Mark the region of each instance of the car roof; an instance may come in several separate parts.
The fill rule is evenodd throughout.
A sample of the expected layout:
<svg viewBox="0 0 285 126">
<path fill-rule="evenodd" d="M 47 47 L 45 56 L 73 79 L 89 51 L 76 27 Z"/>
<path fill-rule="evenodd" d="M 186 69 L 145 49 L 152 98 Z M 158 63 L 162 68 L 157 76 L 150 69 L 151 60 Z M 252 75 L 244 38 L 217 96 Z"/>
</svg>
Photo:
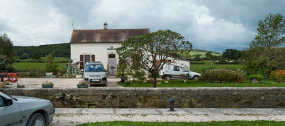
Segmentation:
<svg viewBox="0 0 285 126">
<path fill-rule="evenodd" d="M 86 65 L 89 64 L 103 64 L 99 61 L 94 61 L 96 62 L 87 62 Z"/>
</svg>

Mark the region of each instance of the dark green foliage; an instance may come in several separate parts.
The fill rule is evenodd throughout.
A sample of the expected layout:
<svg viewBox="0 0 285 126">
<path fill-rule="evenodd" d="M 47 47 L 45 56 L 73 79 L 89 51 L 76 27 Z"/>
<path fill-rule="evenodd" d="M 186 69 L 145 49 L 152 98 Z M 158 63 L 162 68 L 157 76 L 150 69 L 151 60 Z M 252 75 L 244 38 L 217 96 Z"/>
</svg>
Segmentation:
<svg viewBox="0 0 285 126">
<path fill-rule="evenodd" d="M 159 71 L 162 67 L 161 68 L 163 62 L 160 63 L 160 61 L 164 61 L 173 54 L 177 54 L 177 52 L 184 52 L 189 55 L 191 48 L 192 50 L 192 43 L 188 41 L 185 41 L 183 36 L 181 36 L 181 34 L 174 32 L 170 30 L 161 30 L 148 34 L 132 37 L 129 38 L 120 45 L 123 45 L 119 48 L 117 48 L 117 52 L 120 57 L 119 58 L 119 59 L 124 61 L 126 69 L 130 69 L 126 71 L 123 71 L 127 74 L 133 73 L 134 70 L 138 70 L 138 68 L 141 68 L 152 73 L 153 76 L 155 81 Z"/>
<path fill-rule="evenodd" d="M 250 80 L 255 79 L 259 80 L 260 82 L 264 77 L 261 75 L 253 74 L 249 76 L 249 78 Z"/>
<path fill-rule="evenodd" d="M 57 69 L 59 65 L 58 66 L 57 62 L 54 61 L 54 58 L 51 52 L 47 57 L 46 67 L 46 71 L 48 72 L 52 72 L 54 76 L 55 75 L 56 75 L 58 71 L 58 69 Z"/>
<path fill-rule="evenodd" d="M 18 56 L 22 56 L 25 53 L 27 53 L 30 57 L 33 56 L 34 51 L 37 50 L 41 50 L 40 57 L 44 57 L 48 55 L 51 52 L 53 52 L 55 57 L 70 57 L 70 43 L 64 43 L 60 44 L 52 44 L 48 45 L 32 46 L 14 46 L 14 50 L 16 51 Z"/>
<path fill-rule="evenodd" d="M 4 35 L 0 36 L 0 73 L 2 70 L 2 72 L 6 71 L 4 72 L 9 72 L 13 71 L 13 66 L 11 65 L 15 62 L 16 58 L 16 54 L 13 48 L 13 44 L 11 40 L 10 40 L 6 34 L 2 34 Z"/>
<path fill-rule="evenodd" d="M 42 50 L 37 49 L 35 50 L 34 51 L 32 55 L 32 59 L 34 60 L 38 60 L 37 61 L 41 60 L 41 54 L 42 56 L 41 51 Z"/>
<path fill-rule="evenodd" d="M 264 20 L 260 20 L 258 24 L 259 27 L 257 29 L 258 34 L 255 36 L 254 40 L 250 43 L 249 48 L 244 51 L 242 56 L 245 60 L 244 65 L 245 65 L 244 69 L 250 73 L 248 74 L 256 74 L 258 73 L 268 77 L 269 72 L 276 69 L 285 69 L 285 60 L 284 62 L 285 56 L 284 46 L 285 42 L 285 19 L 282 15 L 278 13 L 279 14 L 269 14 Z"/>
<path fill-rule="evenodd" d="M 226 49 L 224 53 L 223 51 L 223 58 L 231 60 L 238 60 L 236 59 L 241 58 L 241 52 L 237 50 L 233 49 Z"/>
</svg>

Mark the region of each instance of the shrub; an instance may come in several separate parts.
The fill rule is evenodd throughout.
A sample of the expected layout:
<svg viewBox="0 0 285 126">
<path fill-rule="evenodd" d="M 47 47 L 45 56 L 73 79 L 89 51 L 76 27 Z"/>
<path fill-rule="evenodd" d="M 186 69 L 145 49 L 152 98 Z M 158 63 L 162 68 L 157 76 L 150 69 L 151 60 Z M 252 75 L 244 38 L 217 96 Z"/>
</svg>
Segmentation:
<svg viewBox="0 0 285 126">
<path fill-rule="evenodd" d="M 250 80 L 255 79 L 259 80 L 260 82 L 264 77 L 261 75 L 253 74 L 249 76 L 249 78 Z"/>
<path fill-rule="evenodd" d="M 244 74 L 242 71 L 238 70 L 234 71 L 235 70 L 223 69 L 211 69 L 213 70 L 209 70 L 202 73 L 199 79 L 199 80 L 204 82 L 221 83 L 239 83 L 243 82 L 243 78 Z"/>
<path fill-rule="evenodd" d="M 281 82 L 285 80 L 285 70 L 278 70 L 276 71 L 271 71 L 270 75 L 270 79 L 273 79 L 279 82 Z"/>
</svg>

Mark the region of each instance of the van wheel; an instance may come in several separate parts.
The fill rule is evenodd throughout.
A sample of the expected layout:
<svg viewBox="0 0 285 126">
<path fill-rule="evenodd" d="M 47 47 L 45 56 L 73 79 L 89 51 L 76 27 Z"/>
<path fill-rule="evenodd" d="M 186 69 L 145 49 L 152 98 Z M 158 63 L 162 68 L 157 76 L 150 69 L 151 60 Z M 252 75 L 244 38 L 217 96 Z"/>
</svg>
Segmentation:
<svg viewBox="0 0 285 126">
<path fill-rule="evenodd" d="M 167 80 L 171 80 L 171 77 L 170 76 L 166 76 L 165 79 Z"/>
<path fill-rule="evenodd" d="M 198 76 L 194 76 L 193 79 L 194 80 L 198 81 L 196 80 L 198 80 Z"/>
<path fill-rule="evenodd" d="M 45 120 L 44 116 L 40 113 L 36 113 L 34 114 L 30 117 L 28 121 L 27 126 L 44 126 L 45 124 Z"/>
</svg>

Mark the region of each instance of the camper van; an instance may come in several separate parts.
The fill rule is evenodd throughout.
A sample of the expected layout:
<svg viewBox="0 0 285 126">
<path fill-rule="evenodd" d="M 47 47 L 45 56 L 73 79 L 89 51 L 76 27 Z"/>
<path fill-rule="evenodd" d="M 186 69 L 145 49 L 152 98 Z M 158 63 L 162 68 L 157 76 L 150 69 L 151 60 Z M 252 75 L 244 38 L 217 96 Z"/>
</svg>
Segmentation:
<svg viewBox="0 0 285 126">
<path fill-rule="evenodd" d="M 159 72 L 159 75 L 163 78 L 161 79 L 171 80 L 171 78 L 176 77 L 180 77 L 181 74 L 183 74 L 189 79 L 198 80 L 198 77 L 202 75 L 200 73 L 192 72 L 186 65 L 182 66 L 181 66 L 177 64 L 167 63 L 163 65 L 163 69 Z"/>
</svg>

